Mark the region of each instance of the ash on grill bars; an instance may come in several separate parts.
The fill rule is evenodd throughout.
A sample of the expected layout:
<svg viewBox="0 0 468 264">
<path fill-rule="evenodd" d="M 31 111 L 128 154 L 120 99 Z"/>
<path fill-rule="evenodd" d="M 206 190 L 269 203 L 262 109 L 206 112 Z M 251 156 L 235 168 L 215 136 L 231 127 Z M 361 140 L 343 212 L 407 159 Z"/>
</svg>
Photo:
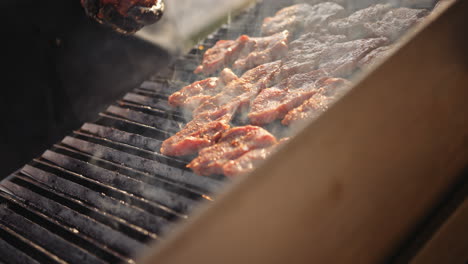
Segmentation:
<svg viewBox="0 0 468 264">
<path fill-rule="evenodd" d="M 164 71 L 160 72 L 102 112 L 96 122 L 85 124 L 0 184 L 0 262 L 11 263 L 133 263 L 136 255 L 154 241 L 158 241 L 173 224 L 185 220 L 197 205 L 214 201 L 212 197 L 230 177 L 247 174 L 260 164 L 290 137 L 301 123 L 318 117 L 350 87 L 350 79 L 355 73 L 386 56 L 399 36 L 423 19 L 436 4 L 432 1 L 397 1 L 375 4 L 352 4 L 344 1 L 322 2 L 312 0 L 305 4 L 288 1 L 271 1 L 261 2 L 237 16 L 232 23 L 225 25 Z"/>
</svg>

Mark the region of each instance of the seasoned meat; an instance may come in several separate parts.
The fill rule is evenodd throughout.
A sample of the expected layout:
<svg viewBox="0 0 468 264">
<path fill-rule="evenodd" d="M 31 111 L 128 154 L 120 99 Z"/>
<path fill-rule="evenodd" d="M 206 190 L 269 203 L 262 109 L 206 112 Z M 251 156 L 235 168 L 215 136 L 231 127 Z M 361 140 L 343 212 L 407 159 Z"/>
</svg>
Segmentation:
<svg viewBox="0 0 468 264">
<path fill-rule="evenodd" d="M 308 4 L 298 4 L 287 7 L 280 10 L 272 17 L 265 18 L 262 25 L 262 35 L 270 35 L 278 33 L 282 31 L 287 30 L 294 35 L 303 31 L 315 31 L 320 29 L 326 25 L 330 19 L 340 17 L 345 14 L 344 8 L 340 5 L 330 2 L 326 2 L 318 4 L 312 6 Z"/>
<path fill-rule="evenodd" d="M 372 65 L 381 58 L 386 57 L 391 51 L 392 46 L 384 46 L 376 49 L 367 54 L 364 58 L 360 60 L 359 65 L 360 68 L 368 67 Z"/>
<path fill-rule="evenodd" d="M 239 78 L 232 78 L 230 82 L 217 94 L 213 96 L 208 96 L 193 112 L 193 120 L 188 123 L 183 129 L 163 142 L 161 149 L 162 154 L 173 156 L 181 156 L 195 154 L 201 149 L 214 144 L 221 133 L 230 127 L 229 123 L 237 111 L 244 106 L 247 107 L 260 90 L 266 87 L 269 82 L 274 78 L 274 73 L 279 70 L 280 61 L 259 66 L 245 73 Z M 225 81 L 230 80 L 226 77 L 219 77 Z M 192 96 L 197 96 L 193 93 Z"/>
<path fill-rule="evenodd" d="M 338 19 L 330 23 L 328 27 L 330 32 L 334 34 L 341 34 L 345 35 L 350 39 L 372 38 L 377 37 L 384 37 L 394 41 L 397 38 L 415 24 L 423 17 L 427 14 L 427 10 L 423 9 L 399 8 L 392 8 L 392 6 L 388 4 L 378 4 L 355 12 L 349 16 L 344 18 Z"/>
<path fill-rule="evenodd" d="M 275 77 L 278 72 L 281 62 L 278 61 L 273 62 L 261 65 L 244 73 L 240 78 L 227 84 L 221 92 L 214 96 L 206 100 L 197 108 L 193 112 L 194 116 L 201 114 L 204 114 L 212 116 L 219 116 L 225 112 L 235 112 L 241 108 L 248 107 L 253 99 L 254 99 L 261 90 L 269 86 L 275 79 Z"/>
<path fill-rule="evenodd" d="M 295 74 L 309 72 L 318 69 L 324 70 L 331 76 L 348 76 L 356 70 L 358 62 L 371 51 L 387 43 L 387 39 L 383 38 L 374 38 L 354 40 L 345 42 L 340 42 L 343 40 L 342 36 L 330 36 L 318 38 L 313 34 L 309 34 L 303 38 L 291 43 L 291 52 L 282 60 L 283 64 L 281 68 L 280 78 L 286 78 Z"/>
<path fill-rule="evenodd" d="M 175 106 L 179 106 L 191 111 L 196 108 L 205 101 L 222 91 L 226 84 L 239 78 L 228 68 L 225 68 L 220 74 L 219 77 L 212 77 L 199 81 L 193 83 L 172 94 L 168 99 L 170 105 Z"/>
<path fill-rule="evenodd" d="M 262 128 L 254 126 L 244 126 L 242 127 L 236 127 L 227 131 L 222 135 L 217 143 L 200 151 L 199 156 L 189 163 L 187 167 L 191 168 L 194 172 L 200 175 L 206 175 L 223 174 L 224 172 L 223 167 L 230 161 L 238 158 L 249 151 L 254 149 L 265 148 L 273 145 L 277 143 L 276 138 L 266 130 Z"/>
<path fill-rule="evenodd" d="M 104 24 L 111 27 L 118 32 L 129 34 L 137 31 L 146 25 L 152 24 L 158 21 L 161 17 L 164 11 L 165 6 L 163 0 L 81 0 L 81 3 L 88 15 L 100 23 Z"/>
<path fill-rule="evenodd" d="M 277 148 L 289 140 L 289 138 L 282 138 L 278 143 L 266 148 L 261 148 L 252 150 L 244 154 L 237 159 L 228 161 L 223 167 L 223 174 L 229 177 L 233 177 L 243 175 L 249 173 L 259 166 L 263 162 L 273 153 L 277 150 Z"/>
<path fill-rule="evenodd" d="M 300 30 L 303 26 L 306 18 L 310 13 L 312 6 L 305 4 L 297 4 L 282 9 L 277 12 L 274 17 L 268 17 L 264 19 L 262 26 L 262 35 L 272 35 L 282 31 L 287 30 L 291 32 L 295 32 L 296 30 Z"/>
<path fill-rule="evenodd" d="M 324 28 L 328 25 L 328 23 L 338 18 L 344 17 L 346 14 L 346 12 L 342 5 L 332 2 L 325 2 L 312 6 L 310 14 L 306 17 L 305 22 L 304 30 L 307 32 L 322 32 Z"/>
<path fill-rule="evenodd" d="M 318 92 L 311 97 L 298 107 L 288 112 L 282 121 L 282 125 L 290 125 L 299 121 L 305 120 L 312 119 L 317 117 L 327 110 L 330 105 L 335 101 L 338 94 L 340 94 L 350 86 L 350 82 L 344 79 L 338 78 L 323 78 L 320 80 L 318 80 L 316 85 L 320 87 Z"/>
<path fill-rule="evenodd" d="M 280 59 L 285 56 L 288 51 L 288 44 L 289 32 L 286 30 L 267 37 L 251 38 L 248 43 L 241 52 L 241 56 L 234 62 L 233 67 L 234 69 L 247 70 L 260 65 Z"/>
<path fill-rule="evenodd" d="M 317 92 L 315 82 L 319 78 L 326 76 L 326 72 L 321 70 L 318 70 L 303 74 L 296 74 L 284 80 L 277 85 L 270 88 L 263 89 L 252 103 L 251 109 L 248 116 L 252 125 L 262 125 L 270 123 L 277 119 L 282 119 L 287 112 L 301 104 Z"/>
<path fill-rule="evenodd" d="M 244 35 L 235 40 L 221 40 L 216 43 L 215 46 L 207 50 L 204 55 L 202 63 L 195 71 L 195 73 L 203 73 L 207 75 L 214 73 L 223 67 L 227 67 L 232 64 L 234 69 L 246 70 L 281 58 L 288 52 L 288 47 L 289 31 L 283 31 L 271 36 L 254 38 Z"/>
<path fill-rule="evenodd" d="M 229 121 L 232 118 L 227 114 L 216 119 L 212 119 L 208 116 L 200 115 L 195 118 L 191 121 L 180 131 L 163 142 L 160 151 L 162 154 L 170 156 L 182 156 L 196 154 L 199 150 L 214 144 L 224 131 L 230 128 Z"/>
<path fill-rule="evenodd" d="M 237 57 L 242 49 L 245 45 L 250 39 L 247 35 L 243 35 L 235 40 L 220 40 L 211 48 L 207 50 L 204 54 L 202 64 L 196 68 L 195 73 L 203 73 L 207 75 L 214 73 L 218 70 L 226 66 L 231 64 Z"/>
</svg>

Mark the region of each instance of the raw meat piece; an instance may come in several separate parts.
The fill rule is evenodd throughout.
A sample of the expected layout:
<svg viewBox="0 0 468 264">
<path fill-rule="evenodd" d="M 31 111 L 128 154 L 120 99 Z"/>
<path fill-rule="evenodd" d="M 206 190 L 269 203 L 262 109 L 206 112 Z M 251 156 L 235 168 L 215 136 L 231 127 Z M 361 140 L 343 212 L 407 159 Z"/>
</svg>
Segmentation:
<svg viewBox="0 0 468 264">
<path fill-rule="evenodd" d="M 236 127 L 226 131 L 215 145 L 205 148 L 199 152 L 199 156 L 189 163 L 187 167 L 191 168 L 194 172 L 200 175 L 207 175 L 220 174 L 224 173 L 223 166 L 230 160 L 236 159 L 251 150 L 255 149 L 268 147 L 277 143 L 276 138 L 266 130 L 262 128 L 254 126 L 245 126 L 241 127 Z"/>
<path fill-rule="evenodd" d="M 290 125 L 298 121 L 315 118 L 317 117 L 327 110 L 329 106 L 333 103 L 340 94 L 347 90 L 350 86 L 350 82 L 344 79 L 338 78 L 323 78 L 318 80 L 316 84 L 319 87 L 321 87 L 318 92 L 311 97 L 298 107 L 288 112 L 282 121 L 282 125 Z"/>
<path fill-rule="evenodd" d="M 244 35 L 235 40 L 224 40 L 218 41 L 214 47 L 207 50 L 204 55 L 202 65 L 198 66 L 194 73 L 211 74 L 222 68 L 233 64 L 233 68 L 241 70 L 245 70 L 273 61 L 277 60 L 285 56 L 288 50 L 288 40 L 290 35 L 288 31 L 283 31 L 273 35 L 265 37 L 254 38 Z"/>
<path fill-rule="evenodd" d="M 388 4 L 379 4 L 357 11 L 345 18 L 338 19 L 330 23 L 328 27 L 329 31 L 334 34 L 342 34 L 351 39 L 355 39 L 379 37 L 385 37 L 391 40 L 395 40 L 397 38 L 415 24 L 420 21 L 421 18 L 428 14 L 426 9 L 414 9 L 402 7 L 400 8 L 392 8 L 392 6 Z"/>
<path fill-rule="evenodd" d="M 317 92 L 315 82 L 318 78 L 326 76 L 326 72 L 319 70 L 318 70 L 307 73 L 294 75 L 284 80 L 277 85 L 270 88 L 263 89 L 252 103 L 251 109 L 248 115 L 252 125 L 262 125 L 270 123 L 277 119 L 281 119 L 292 109 L 300 105 Z"/>
<path fill-rule="evenodd" d="M 228 114 L 215 119 L 211 119 L 207 116 L 200 115 L 191 121 L 180 131 L 163 142 L 160 151 L 162 154 L 170 156 L 182 156 L 195 154 L 201 149 L 214 144 L 224 131 L 230 128 L 229 122 L 230 118 Z"/>
<path fill-rule="evenodd" d="M 305 30 L 308 31 L 317 31 L 324 27 L 330 19 L 341 17 L 345 14 L 344 8 L 338 4 L 330 2 L 326 2 L 318 4 L 312 6 L 307 4 L 298 4 L 287 7 L 280 10 L 272 17 L 265 18 L 262 25 L 262 35 L 271 35 L 282 31 L 287 30 L 294 35 Z"/>
<path fill-rule="evenodd" d="M 204 54 L 202 64 L 196 68 L 194 72 L 198 74 L 198 73 L 211 74 L 224 67 L 231 64 L 237 57 L 241 50 L 244 46 L 250 39 L 247 35 L 241 35 L 238 39 L 234 40 L 220 40 L 211 48 L 207 50 Z"/>
<path fill-rule="evenodd" d="M 278 143 L 267 148 L 254 149 L 244 154 L 237 159 L 228 161 L 223 167 L 223 172 L 225 176 L 231 177 L 243 175 L 249 173 L 259 166 L 263 162 L 272 154 L 277 150 L 277 148 L 289 140 L 289 138 L 282 138 Z"/>
<path fill-rule="evenodd" d="M 225 85 L 234 80 L 239 79 L 230 69 L 226 68 L 220 73 L 219 79 L 218 77 L 212 77 L 199 81 L 193 83 L 172 94 L 168 99 L 170 105 L 175 106 L 181 106 L 191 111 L 196 108 L 205 101 L 218 93 L 223 89 Z"/>
<path fill-rule="evenodd" d="M 387 39 L 383 38 L 375 38 L 354 40 L 345 42 L 338 42 L 343 39 L 339 37 L 328 37 L 325 42 L 312 46 L 308 44 L 308 41 L 303 41 L 299 43 L 291 43 L 293 47 L 287 57 L 282 60 L 283 64 L 281 68 L 280 78 L 285 78 L 294 74 L 309 72 L 318 69 L 328 72 L 328 76 L 347 76 L 354 72 L 357 67 L 358 62 L 366 55 L 373 50 L 387 43 Z M 310 43 L 321 43 L 314 38 L 312 34 Z M 305 43 L 301 48 L 300 43 Z"/>
</svg>

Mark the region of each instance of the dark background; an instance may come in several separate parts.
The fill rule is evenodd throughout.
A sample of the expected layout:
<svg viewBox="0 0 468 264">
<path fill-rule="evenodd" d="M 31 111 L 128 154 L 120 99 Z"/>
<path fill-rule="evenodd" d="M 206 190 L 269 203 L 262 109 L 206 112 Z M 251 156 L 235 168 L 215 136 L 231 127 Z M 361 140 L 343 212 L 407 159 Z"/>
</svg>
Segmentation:
<svg viewBox="0 0 468 264">
<path fill-rule="evenodd" d="M 168 63 L 169 57 L 164 51 L 147 43 L 133 37 L 120 35 L 86 17 L 78 0 L 2 0 L 0 4 L 2 33 L 1 42 L 2 57 L 0 107 L 1 118 L 0 141 L 0 178 L 6 176 L 40 154 L 67 134 L 80 127 L 83 122 L 95 120 L 98 112 L 104 110 L 106 106 L 140 83 L 146 78 Z"/>
</svg>

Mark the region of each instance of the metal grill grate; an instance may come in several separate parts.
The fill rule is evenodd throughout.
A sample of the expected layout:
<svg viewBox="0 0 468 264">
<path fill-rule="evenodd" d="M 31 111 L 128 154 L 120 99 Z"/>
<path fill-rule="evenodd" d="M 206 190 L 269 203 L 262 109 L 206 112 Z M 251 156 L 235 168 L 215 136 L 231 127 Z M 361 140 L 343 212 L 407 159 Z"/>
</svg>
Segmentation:
<svg viewBox="0 0 468 264">
<path fill-rule="evenodd" d="M 189 54 L 177 60 L 163 72 L 157 74 L 100 114 L 96 122 L 85 124 L 1 183 L 0 188 L 0 254 L 4 263 L 134 263 L 133 259 L 138 252 L 145 249 L 150 241 L 158 241 L 171 225 L 187 218 L 189 214 L 199 203 L 213 201 L 211 195 L 222 187 L 225 177 L 204 177 L 196 175 L 186 168 L 187 160 L 168 157 L 159 153 L 161 142 L 186 124 L 182 113 L 167 105 L 167 96 L 184 85 L 202 78 L 192 73 L 201 60 L 201 50 L 196 46 Z M 260 19 L 273 13 L 275 7 L 263 8 L 261 3 L 239 15 L 234 22 L 221 28 L 201 43 L 204 49 L 208 48 L 220 39 L 233 39 L 242 34 L 258 35 L 259 28 L 251 25 L 259 25 Z"/>
</svg>

